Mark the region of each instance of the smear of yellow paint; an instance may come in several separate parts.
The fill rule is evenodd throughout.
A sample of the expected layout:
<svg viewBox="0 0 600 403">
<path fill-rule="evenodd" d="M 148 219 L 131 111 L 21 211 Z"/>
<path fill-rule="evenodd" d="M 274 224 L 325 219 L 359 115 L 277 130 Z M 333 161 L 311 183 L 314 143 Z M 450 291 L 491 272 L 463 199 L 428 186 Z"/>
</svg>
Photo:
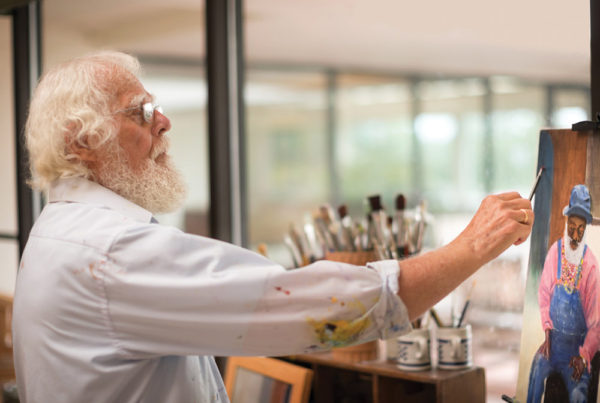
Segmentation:
<svg viewBox="0 0 600 403">
<path fill-rule="evenodd" d="M 338 320 L 328 319 L 317 320 L 312 318 L 307 319 L 308 324 L 312 327 L 321 343 L 333 347 L 338 347 L 350 344 L 355 341 L 360 334 L 362 332 L 370 326 L 371 322 L 368 316 L 365 316 L 366 309 L 360 301 L 355 301 L 348 304 L 348 307 L 356 309 L 358 314 L 356 319 L 351 320 L 343 319 Z M 334 296 L 331 300 L 333 304 L 337 301 Z"/>
<path fill-rule="evenodd" d="M 331 302 L 334 303 L 335 303 L 339 300 L 335 297 L 333 295 L 331 298 Z"/>
<path fill-rule="evenodd" d="M 308 322 L 313 328 L 320 342 L 331 347 L 337 347 L 347 345 L 356 340 L 359 334 L 367 328 L 370 324 L 370 319 L 367 317 L 362 317 L 355 320 L 316 320 L 309 318 Z"/>
</svg>

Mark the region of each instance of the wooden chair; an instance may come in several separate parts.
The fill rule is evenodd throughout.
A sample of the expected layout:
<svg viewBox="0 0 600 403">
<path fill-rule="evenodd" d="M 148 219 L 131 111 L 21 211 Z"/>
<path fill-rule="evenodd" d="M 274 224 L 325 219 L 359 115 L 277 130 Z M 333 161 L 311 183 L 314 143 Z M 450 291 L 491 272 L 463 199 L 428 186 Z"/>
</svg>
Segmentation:
<svg viewBox="0 0 600 403">
<path fill-rule="evenodd" d="M 5 382 L 10 381 L 15 379 L 12 345 L 12 315 L 13 297 L 11 296 L 0 294 L 0 386 Z"/>
<path fill-rule="evenodd" d="M 312 370 L 276 359 L 263 357 L 229 357 L 227 360 L 225 382 L 227 392 L 232 403 L 308 403 L 313 374 Z"/>
</svg>

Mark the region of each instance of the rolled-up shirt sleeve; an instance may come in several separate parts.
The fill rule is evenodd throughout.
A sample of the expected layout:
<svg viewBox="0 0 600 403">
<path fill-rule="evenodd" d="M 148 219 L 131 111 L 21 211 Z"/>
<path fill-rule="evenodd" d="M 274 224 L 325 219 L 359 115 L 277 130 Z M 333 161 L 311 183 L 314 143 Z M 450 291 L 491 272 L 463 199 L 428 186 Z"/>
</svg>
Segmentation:
<svg viewBox="0 0 600 403">
<path fill-rule="evenodd" d="M 288 270 L 256 253 L 224 242 L 184 233 L 176 229 L 149 224 L 135 226 L 124 231 L 114 240 L 103 263 L 96 271 L 105 301 L 105 315 L 115 343 L 124 354 L 134 357 L 171 354 L 244 355 L 282 355 L 308 352 L 359 343 L 378 338 L 388 338 L 409 331 L 410 325 L 405 305 L 398 295 L 399 263 L 392 260 L 369 263 L 366 267 L 328 261 L 320 261 L 300 269 Z"/>
</svg>

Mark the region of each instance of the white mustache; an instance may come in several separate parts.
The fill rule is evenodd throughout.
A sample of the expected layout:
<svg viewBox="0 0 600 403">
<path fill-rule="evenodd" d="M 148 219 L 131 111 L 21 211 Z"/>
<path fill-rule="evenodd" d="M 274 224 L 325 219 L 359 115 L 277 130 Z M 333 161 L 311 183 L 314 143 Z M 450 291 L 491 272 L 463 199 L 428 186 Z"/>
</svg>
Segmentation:
<svg viewBox="0 0 600 403">
<path fill-rule="evenodd" d="M 151 152 L 151 159 L 154 160 L 160 155 L 164 153 L 167 153 L 170 147 L 169 140 L 165 138 L 159 143 L 157 143 Z"/>
</svg>

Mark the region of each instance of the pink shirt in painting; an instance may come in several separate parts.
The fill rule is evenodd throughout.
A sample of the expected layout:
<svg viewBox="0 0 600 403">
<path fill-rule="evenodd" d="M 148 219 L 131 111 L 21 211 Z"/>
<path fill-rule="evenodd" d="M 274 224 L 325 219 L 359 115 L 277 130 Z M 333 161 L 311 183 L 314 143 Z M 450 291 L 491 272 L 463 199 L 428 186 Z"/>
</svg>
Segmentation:
<svg viewBox="0 0 600 403">
<path fill-rule="evenodd" d="M 600 284 L 598 262 L 588 246 L 582 264 L 581 276 L 577 285 L 588 330 L 584 343 L 580 348 L 580 354 L 586 361 L 588 368 L 592 359 L 600 344 L 600 307 L 598 299 L 598 288 Z M 539 288 L 538 299 L 542 322 L 543 330 L 552 329 L 553 325 L 550 315 L 550 304 L 556 282 L 567 283 L 572 286 L 576 281 L 575 277 L 578 265 L 568 265 L 561 252 L 561 257 L 563 261 L 560 279 L 557 279 L 558 258 L 557 243 L 556 241 L 548 251 L 544 265 Z"/>
</svg>

